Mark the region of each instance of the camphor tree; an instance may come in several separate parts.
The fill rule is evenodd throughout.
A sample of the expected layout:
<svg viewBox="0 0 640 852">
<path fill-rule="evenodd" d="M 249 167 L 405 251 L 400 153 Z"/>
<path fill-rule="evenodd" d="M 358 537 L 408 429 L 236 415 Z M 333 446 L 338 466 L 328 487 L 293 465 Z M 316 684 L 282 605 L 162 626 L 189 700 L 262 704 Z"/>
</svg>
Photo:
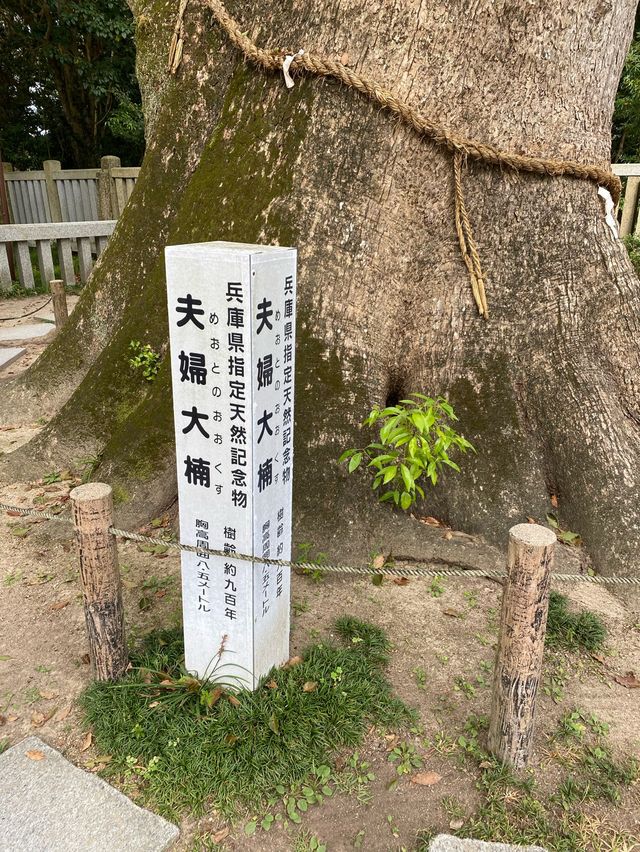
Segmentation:
<svg viewBox="0 0 640 852">
<path fill-rule="evenodd" d="M 175 499 L 170 380 L 166 358 L 154 383 L 145 383 L 127 364 L 131 339 L 165 353 L 167 332 L 163 248 L 166 244 L 220 239 L 299 246 L 295 499 L 298 528 L 310 540 L 325 543 L 334 530 L 333 553 L 340 553 L 339 542 L 385 541 L 385 530 L 401 523 L 390 509 L 376 505 L 367 478 L 345 475 L 335 462 L 342 449 L 363 443 L 355 426 L 372 406 L 417 391 L 446 396 L 460 417 L 459 429 L 478 449 L 428 497 L 425 509 L 459 528 L 500 540 L 508 526 L 529 516 L 542 520 L 555 493 L 564 523 L 581 534 L 597 566 L 605 572 L 638 571 L 640 536 L 637 513 L 640 470 L 640 288 L 623 247 L 606 224 L 595 183 L 568 177 L 535 176 L 468 160 L 462 169 L 466 200 L 484 268 L 490 316 L 482 319 L 475 307 L 454 226 L 452 156 L 361 95 L 332 81 L 301 74 L 290 92 L 279 74 L 268 74 L 245 61 L 202 2 L 191 0 L 185 13 L 183 61 L 173 77 L 166 66 L 178 5 L 132 1 L 148 144 L 139 184 L 68 326 L 27 374 L 2 386 L 4 422 L 50 414 L 48 426 L 29 445 L 5 458 L 0 468 L 4 478 L 40 475 L 44 468 L 90 456 L 101 458 L 94 477 L 114 483 L 121 513 L 129 521 L 151 516 Z M 228 10 L 259 46 L 330 56 L 373 78 L 452 131 L 508 151 L 608 167 L 613 100 L 635 21 L 632 0 L 449 2 L 358 0 L 268 2 L 228 0 Z"/>
</svg>

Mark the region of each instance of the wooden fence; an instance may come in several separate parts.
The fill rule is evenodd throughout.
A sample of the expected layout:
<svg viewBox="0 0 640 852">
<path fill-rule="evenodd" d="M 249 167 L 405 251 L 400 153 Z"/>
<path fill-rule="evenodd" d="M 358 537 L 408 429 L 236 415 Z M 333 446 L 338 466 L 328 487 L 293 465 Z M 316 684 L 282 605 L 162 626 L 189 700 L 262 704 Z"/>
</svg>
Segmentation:
<svg viewBox="0 0 640 852">
<path fill-rule="evenodd" d="M 631 163 L 629 164 L 612 164 L 612 171 L 623 179 L 623 199 L 621 205 L 621 212 L 618 216 L 619 222 L 619 232 L 621 237 L 633 234 L 640 236 L 640 218 L 638 209 L 640 198 L 640 163 Z"/>
<path fill-rule="evenodd" d="M 0 290 L 10 290 L 15 273 L 24 289 L 34 289 L 35 285 L 33 262 L 37 266 L 42 284 L 47 286 L 52 279 L 60 279 L 70 286 L 76 284 L 76 274 L 73 255 L 77 252 L 79 278 L 85 284 L 97 258 L 105 248 L 109 237 L 115 228 L 116 220 L 27 224 L 0 225 Z M 55 274 L 54 251 L 60 274 Z M 30 244 L 35 246 L 35 260 L 30 250 Z"/>
<path fill-rule="evenodd" d="M 122 168 L 118 157 L 106 156 L 101 159 L 100 168 L 63 170 L 59 161 L 44 161 L 42 171 L 13 171 L 11 164 L 4 163 L 4 178 L 9 209 L 10 223 L 18 224 L 112 220 L 119 217 L 132 192 L 140 170 L 138 167 Z"/>
</svg>

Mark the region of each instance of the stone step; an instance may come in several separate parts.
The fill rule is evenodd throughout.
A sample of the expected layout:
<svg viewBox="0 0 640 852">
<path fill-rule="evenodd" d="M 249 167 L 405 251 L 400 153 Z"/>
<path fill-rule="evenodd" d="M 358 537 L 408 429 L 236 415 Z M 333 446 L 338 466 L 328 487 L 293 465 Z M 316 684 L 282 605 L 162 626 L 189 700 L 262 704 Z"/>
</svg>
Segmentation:
<svg viewBox="0 0 640 852">
<path fill-rule="evenodd" d="M 55 329 L 55 325 L 43 322 L 44 323 L 36 323 L 20 325 L 8 327 L 0 325 L 0 343 L 7 341 L 26 340 L 37 339 L 46 335 Z"/>
<path fill-rule="evenodd" d="M 519 846 L 494 842 L 488 842 L 470 839 L 465 839 L 442 834 L 435 837 L 431 842 L 429 848 L 429 852 L 547 852 L 542 847 L 536 846 Z"/>
<path fill-rule="evenodd" d="M 0 371 L 16 360 L 26 351 L 24 348 L 12 347 L 6 347 L 4 348 L 0 347 Z"/>
<path fill-rule="evenodd" d="M 160 852 L 172 846 L 179 834 L 178 827 L 136 805 L 124 795 L 96 776 L 79 769 L 37 737 L 29 737 L 0 755 L 0 850 L 15 852 L 115 852 L 120 849 L 129 852 Z"/>
</svg>

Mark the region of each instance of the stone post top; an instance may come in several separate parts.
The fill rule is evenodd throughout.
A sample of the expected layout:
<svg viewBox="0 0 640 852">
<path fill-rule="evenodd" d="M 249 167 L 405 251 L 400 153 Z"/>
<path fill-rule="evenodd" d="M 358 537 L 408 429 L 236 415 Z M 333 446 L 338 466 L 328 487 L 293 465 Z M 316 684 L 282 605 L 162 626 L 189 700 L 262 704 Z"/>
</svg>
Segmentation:
<svg viewBox="0 0 640 852">
<path fill-rule="evenodd" d="M 557 541 L 556 534 L 550 529 L 537 524 L 527 523 L 522 523 L 512 527 L 509 531 L 509 538 L 517 542 L 532 547 L 548 547 L 554 545 Z"/>
<path fill-rule="evenodd" d="M 74 502 L 82 502 L 100 500 L 110 497 L 112 493 L 112 488 L 109 484 L 97 483 L 88 483 L 77 487 L 71 490 L 70 497 Z"/>
</svg>

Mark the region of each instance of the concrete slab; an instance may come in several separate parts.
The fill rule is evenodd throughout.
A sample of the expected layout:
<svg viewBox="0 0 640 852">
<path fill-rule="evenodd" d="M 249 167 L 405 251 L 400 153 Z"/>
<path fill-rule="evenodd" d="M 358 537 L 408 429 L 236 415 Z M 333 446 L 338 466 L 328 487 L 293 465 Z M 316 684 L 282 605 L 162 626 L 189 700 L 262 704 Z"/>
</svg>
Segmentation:
<svg viewBox="0 0 640 852">
<path fill-rule="evenodd" d="M 55 326 L 47 322 L 35 323 L 20 325 L 9 327 L 0 327 L 0 342 L 7 341 L 37 339 L 44 336 L 53 330 Z"/>
<path fill-rule="evenodd" d="M 165 820 L 137 806 L 121 793 L 97 777 L 76 767 L 37 737 L 29 737 L 0 756 L 0 852 L 114 852 L 121 849 L 130 852 L 159 852 L 172 846 L 179 834 L 178 828 Z"/>
<path fill-rule="evenodd" d="M 547 852 L 542 847 L 534 846 L 517 846 L 506 844 L 467 839 L 442 834 L 435 837 L 431 842 L 429 848 L 429 852 Z"/>
<path fill-rule="evenodd" d="M 0 348 L 0 370 L 9 365 L 23 354 L 26 350 L 22 348 L 14 347 L 9 347 L 5 348 Z"/>
</svg>

